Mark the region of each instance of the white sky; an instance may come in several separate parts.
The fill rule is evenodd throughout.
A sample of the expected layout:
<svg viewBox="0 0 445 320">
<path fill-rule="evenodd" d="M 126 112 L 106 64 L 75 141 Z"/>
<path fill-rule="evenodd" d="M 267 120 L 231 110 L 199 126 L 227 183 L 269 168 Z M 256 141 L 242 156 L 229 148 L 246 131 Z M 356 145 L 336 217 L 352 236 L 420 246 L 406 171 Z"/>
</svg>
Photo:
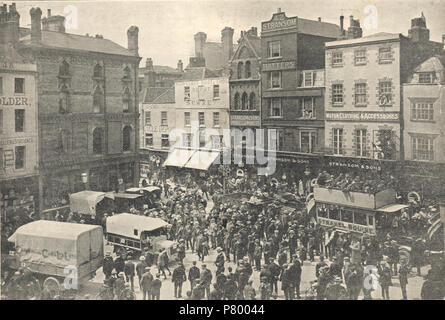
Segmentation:
<svg viewBox="0 0 445 320">
<path fill-rule="evenodd" d="M 126 29 L 133 24 L 139 26 L 139 53 L 143 58 L 140 66 L 145 66 L 145 58 L 152 57 L 155 65 L 167 65 L 175 67 L 179 58 L 186 65 L 190 56 L 194 56 L 194 34 L 200 31 L 206 32 L 208 41 L 220 41 L 221 31 L 226 25 L 235 29 L 234 42 L 239 38 L 240 31 L 255 26 L 260 30 L 261 22 L 269 20 L 279 7 L 285 12 L 288 17 L 293 16 L 316 20 L 319 16 L 324 21 L 339 24 L 339 17 L 342 12 L 345 17 L 345 28 L 349 27 L 349 18 L 351 14 L 360 19 L 364 35 L 382 32 L 400 33 L 407 35 L 411 19 L 420 16 L 422 10 L 427 20 L 427 26 L 430 30 L 431 40 L 441 41 L 441 37 L 445 32 L 445 0 L 303 0 L 283 1 L 227 0 L 223 1 L 211 0 L 200 1 L 184 0 L 175 1 L 131 0 L 122 1 L 112 0 L 105 1 L 83 0 L 79 1 L 17 1 L 17 8 L 21 16 L 21 26 L 30 27 L 29 8 L 39 6 L 43 13 L 42 18 L 46 17 L 47 9 L 52 9 L 52 15 L 64 15 L 64 8 L 72 4 L 77 10 L 77 29 L 66 30 L 71 33 L 92 35 L 99 34 L 126 47 L 127 43 Z M 377 9 L 377 29 L 364 28 L 364 20 L 370 15 L 364 11 L 367 5 L 374 5 Z"/>
</svg>

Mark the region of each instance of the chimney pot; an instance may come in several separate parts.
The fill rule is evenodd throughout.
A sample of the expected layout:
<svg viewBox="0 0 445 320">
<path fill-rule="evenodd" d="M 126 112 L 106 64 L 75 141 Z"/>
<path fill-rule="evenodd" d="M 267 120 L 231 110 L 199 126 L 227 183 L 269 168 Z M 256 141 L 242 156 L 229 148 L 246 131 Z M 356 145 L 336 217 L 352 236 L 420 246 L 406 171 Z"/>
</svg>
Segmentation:
<svg viewBox="0 0 445 320">
<path fill-rule="evenodd" d="M 183 64 L 182 60 L 179 60 L 177 65 L 177 69 L 179 72 L 183 72 Z"/>
<path fill-rule="evenodd" d="M 277 13 L 281 13 L 281 8 L 278 8 L 277 11 Z"/>
<path fill-rule="evenodd" d="M 51 9 L 47 9 L 47 17 L 51 17 Z"/>
<path fill-rule="evenodd" d="M 321 17 L 318 17 L 318 21 L 321 22 Z"/>
</svg>

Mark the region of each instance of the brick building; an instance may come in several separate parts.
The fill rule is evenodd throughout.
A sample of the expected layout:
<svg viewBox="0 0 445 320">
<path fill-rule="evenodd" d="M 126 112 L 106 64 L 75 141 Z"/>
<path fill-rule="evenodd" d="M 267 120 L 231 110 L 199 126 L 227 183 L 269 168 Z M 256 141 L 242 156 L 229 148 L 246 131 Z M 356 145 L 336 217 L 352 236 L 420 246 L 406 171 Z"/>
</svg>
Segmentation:
<svg viewBox="0 0 445 320">
<path fill-rule="evenodd" d="M 442 49 L 443 44 L 429 41 L 429 31 L 426 27 L 425 17 L 412 19 L 412 27 L 407 38 L 401 34 L 379 33 L 361 38 L 361 32 L 353 33 L 345 40 L 334 41 L 326 43 L 326 83 L 327 91 L 325 103 L 325 139 L 326 153 L 335 156 L 392 160 L 403 160 L 403 136 L 401 135 L 403 106 L 402 84 L 417 64 Z M 351 26 L 357 28 L 357 21 L 351 17 Z"/>
<path fill-rule="evenodd" d="M 137 182 L 138 157 L 138 69 L 140 59 L 138 55 L 138 28 L 133 26 L 127 30 L 128 48 L 123 47 L 98 35 L 92 37 L 65 33 L 63 16 L 52 16 L 49 9 L 47 18 L 41 19 L 41 8 L 32 8 L 30 12 L 31 18 L 31 29 L 29 34 L 21 38 L 16 47 L 22 55 L 35 61 L 38 75 L 39 155 L 41 209 L 60 206 L 67 202 L 69 193 L 85 189 L 108 191 L 122 189 Z"/>
<path fill-rule="evenodd" d="M 33 211 L 38 207 L 38 198 L 39 192 L 38 181 L 38 138 L 36 80 L 36 64 L 19 54 L 14 47 L 20 35 L 19 26 L 20 15 L 16 10 L 15 4 L 9 5 L 9 11 L 6 4 L 0 7 L 0 134 L 0 213 L 2 218 L 16 216 L 16 212 L 24 213 L 23 208 Z"/>
<path fill-rule="evenodd" d="M 297 17 L 288 17 L 279 9 L 269 21 L 262 22 L 261 45 L 262 124 L 265 129 L 277 129 L 277 140 L 278 160 L 289 152 L 303 159 L 298 163 L 308 165 L 315 154 L 323 149 L 324 139 L 324 64 L 325 42 L 338 39 L 342 34 L 340 29 L 337 25 L 329 23 L 304 19 Z"/>
<path fill-rule="evenodd" d="M 445 176 L 445 138 L 444 134 L 445 120 L 445 55 L 437 55 L 426 60 L 417 66 L 403 85 L 403 102 L 404 106 L 403 113 L 403 135 L 405 143 L 404 152 L 406 173 L 409 177 L 407 183 L 410 191 L 415 190 L 422 196 L 426 194 L 437 194 L 441 196 L 445 195 L 443 180 Z"/>
<path fill-rule="evenodd" d="M 229 62 L 230 74 L 230 127 L 234 127 L 242 129 L 251 128 L 259 128 L 261 125 L 260 113 L 261 99 L 261 73 L 260 69 L 261 65 L 261 40 L 258 36 L 256 27 L 252 27 L 250 30 L 241 32 L 241 36 L 238 42 L 238 47 L 234 54 Z"/>
</svg>

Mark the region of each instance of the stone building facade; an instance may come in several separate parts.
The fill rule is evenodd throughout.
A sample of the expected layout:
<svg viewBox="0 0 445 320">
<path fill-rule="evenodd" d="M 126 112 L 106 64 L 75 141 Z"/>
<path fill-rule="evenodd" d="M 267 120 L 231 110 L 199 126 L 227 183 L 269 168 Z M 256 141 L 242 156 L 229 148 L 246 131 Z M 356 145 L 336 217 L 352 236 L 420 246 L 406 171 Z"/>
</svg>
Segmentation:
<svg viewBox="0 0 445 320">
<path fill-rule="evenodd" d="M 38 158 L 38 132 L 37 113 L 38 99 L 36 91 L 36 64 L 19 54 L 14 47 L 18 41 L 20 16 L 16 9 L 15 4 L 11 4 L 8 9 L 6 4 L 0 7 L 0 182 L 0 213 L 2 218 L 7 220 L 16 215 L 17 212 L 23 213 L 25 208 L 30 212 L 38 210 L 38 197 L 39 193 L 38 180 L 39 167 Z"/>
<path fill-rule="evenodd" d="M 65 33 L 63 16 L 52 16 L 49 10 L 47 18 L 41 19 L 41 8 L 32 8 L 30 12 L 31 18 L 31 29 L 29 34 L 21 38 L 17 46 L 21 54 L 34 60 L 37 66 L 38 77 L 39 121 L 39 141 L 40 195 L 43 209 L 65 205 L 70 193 L 86 189 L 101 191 L 122 190 L 135 184 L 138 179 L 138 160 L 137 151 L 139 147 L 138 102 L 138 69 L 140 59 L 138 55 L 138 28 L 133 26 L 127 30 L 128 48 L 123 47 L 98 35 L 92 37 Z"/>
</svg>

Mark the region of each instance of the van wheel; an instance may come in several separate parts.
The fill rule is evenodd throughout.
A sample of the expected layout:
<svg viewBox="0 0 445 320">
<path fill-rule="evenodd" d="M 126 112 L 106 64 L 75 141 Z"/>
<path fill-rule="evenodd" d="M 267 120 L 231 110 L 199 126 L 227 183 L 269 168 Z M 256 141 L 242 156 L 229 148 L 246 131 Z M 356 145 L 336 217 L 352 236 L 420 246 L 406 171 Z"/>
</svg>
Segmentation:
<svg viewBox="0 0 445 320">
<path fill-rule="evenodd" d="M 49 297 L 49 298 L 53 299 L 55 296 L 59 296 L 61 288 L 60 285 L 59 281 L 55 278 L 53 277 L 49 277 L 45 279 L 43 283 L 43 288 L 46 294 L 47 293 Z"/>
</svg>

